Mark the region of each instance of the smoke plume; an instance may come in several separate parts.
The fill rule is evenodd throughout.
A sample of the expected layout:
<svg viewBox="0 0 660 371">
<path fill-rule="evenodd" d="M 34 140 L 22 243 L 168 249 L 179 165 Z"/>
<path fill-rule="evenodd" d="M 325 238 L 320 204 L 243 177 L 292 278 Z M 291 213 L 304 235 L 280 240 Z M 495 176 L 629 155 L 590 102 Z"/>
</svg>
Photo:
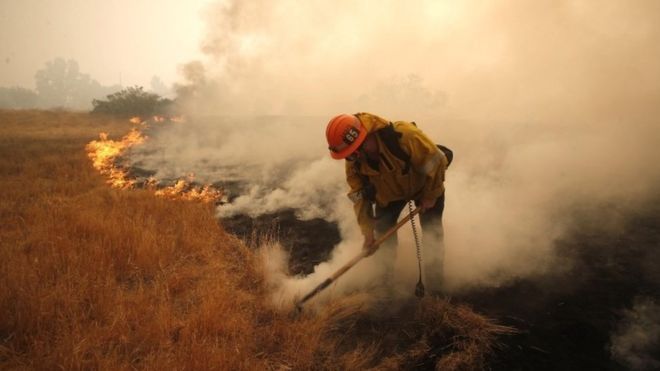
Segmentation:
<svg viewBox="0 0 660 371">
<path fill-rule="evenodd" d="M 611 336 L 611 343 L 610 350 L 614 359 L 633 370 L 651 370 L 660 368 L 660 361 L 658 349 L 660 349 L 660 307 L 649 298 L 640 297 L 635 300 L 633 308 L 624 312 L 624 317 Z"/>
<path fill-rule="evenodd" d="M 412 120 L 435 141 L 453 148 L 457 157 L 448 172 L 445 218 L 447 286 L 457 288 L 466 285 L 498 285 L 512 278 L 550 272 L 561 260 L 553 253 L 553 241 L 562 236 L 575 205 L 613 205 L 622 210 L 635 208 L 657 194 L 660 170 L 656 163 L 660 110 L 660 43 L 660 3 L 653 1 L 512 1 L 504 3 L 473 1 L 420 1 L 413 4 L 394 1 L 264 1 L 219 1 L 206 13 L 207 35 L 203 48 L 207 59 L 184 66 L 179 92 L 190 122 L 154 133 L 149 143 L 133 153 L 133 162 L 170 177 L 193 171 L 201 181 L 247 184 L 230 204 L 219 207 L 218 215 L 259 214 L 292 207 L 298 209 L 300 218 L 321 217 L 338 222 L 344 241 L 336 247 L 331 260 L 318 266 L 312 276 L 279 282 L 286 292 L 315 285 L 359 250 L 361 242 L 344 182 L 343 163 L 329 159 L 323 136 L 327 120 L 336 113 L 368 111 L 393 120 Z M 345 279 L 346 291 L 372 284 L 379 268 L 375 259 L 360 266 Z M 413 252 L 409 234 L 403 237 L 399 256 L 409 259 Z M 413 276 L 414 264 L 397 263 L 404 278 Z"/>
</svg>

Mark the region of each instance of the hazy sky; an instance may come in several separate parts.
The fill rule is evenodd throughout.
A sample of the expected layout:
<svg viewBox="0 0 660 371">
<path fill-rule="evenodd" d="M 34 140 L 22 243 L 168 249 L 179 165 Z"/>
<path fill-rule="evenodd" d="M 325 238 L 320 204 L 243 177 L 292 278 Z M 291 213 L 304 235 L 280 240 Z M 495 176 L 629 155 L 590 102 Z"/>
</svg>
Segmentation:
<svg viewBox="0 0 660 371">
<path fill-rule="evenodd" d="M 34 73 L 48 61 L 57 57 L 78 60 L 81 72 L 89 74 L 104 85 L 119 83 L 120 75 L 124 85 L 140 84 L 148 87 L 152 75 L 158 75 L 169 85 L 177 79 L 178 65 L 200 57 L 200 43 L 204 32 L 203 11 L 209 0 L 115 0 L 111 1 L 85 0 L 0 0 L 0 86 L 20 85 L 34 87 Z"/>
</svg>

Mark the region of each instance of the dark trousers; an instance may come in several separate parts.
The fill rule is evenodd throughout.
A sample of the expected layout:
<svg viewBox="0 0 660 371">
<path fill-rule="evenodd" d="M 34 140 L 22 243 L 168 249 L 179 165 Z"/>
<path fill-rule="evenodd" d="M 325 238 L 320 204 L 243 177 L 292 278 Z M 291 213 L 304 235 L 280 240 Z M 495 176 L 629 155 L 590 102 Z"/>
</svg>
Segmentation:
<svg viewBox="0 0 660 371">
<path fill-rule="evenodd" d="M 422 234 L 422 259 L 425 285 L 426 284 L 430 290 L 439 290 L 442 283 L 444 258 L 444 248 L 442 219 L 444 208 L 445 195 L 444 194 L 437 199 L 435 206 L 420 215 Z M 395 225 L 402 211 L 409 201 L 403 200 L 390 202 L 386 207 L 375 207 L 375 232 L 377 238 Z M 380 249 L 380 253 L 389 265 L 388 275 L 393 277 L 393 269 L 398 241 L 395 234 L 384 242 Z M 414 248 L 408 253 L 416 254 Z M 415 203 L 416 207 L 419 203 L 416 199 Z M 417 226 L 419 235 L 419 226 Z"/>
</svg>

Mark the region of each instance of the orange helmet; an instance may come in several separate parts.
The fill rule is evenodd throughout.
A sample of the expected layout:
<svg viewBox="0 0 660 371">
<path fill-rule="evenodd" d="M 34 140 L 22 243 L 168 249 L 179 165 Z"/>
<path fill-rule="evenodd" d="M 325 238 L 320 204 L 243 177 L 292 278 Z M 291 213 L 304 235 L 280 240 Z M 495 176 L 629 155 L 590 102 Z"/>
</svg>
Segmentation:
<svg viewBox="0 0 660 371">
<path fill-rule="evenodd" d="M 345 114 L 341 114 L 331 119 L 328 124 L 326 130 L 326 138 L 329 146 L 331 157 L 335 159 L 344 159 L 355 151 L 363 142 L 367 135 L 367 131 L 358 118 L 354 115 Z"/>
</svg>

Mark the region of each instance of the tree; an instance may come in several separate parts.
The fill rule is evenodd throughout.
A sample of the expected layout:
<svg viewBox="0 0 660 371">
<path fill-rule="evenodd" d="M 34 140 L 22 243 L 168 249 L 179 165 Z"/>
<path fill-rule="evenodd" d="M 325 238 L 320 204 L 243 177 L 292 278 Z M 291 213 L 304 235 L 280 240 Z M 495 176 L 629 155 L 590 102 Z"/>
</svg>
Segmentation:
<svg viewBox="0 0 660 371">
<path fill-rule="evenodd" d="M 107 100 L 100 100 L 94 99 L 92 102 L 93 108 L 92 113 L 98 113 L 111 114 L 125 116 L 146 116 L 158 114 L 164 114 L 169 109 L 173 102 L 169 99 L 165 99 L 156 94 L 147 92 L 140 86 L 133 86 L 107 96 Z"/>
<path fill-rule="evenodd" d="M 104 96 L 117 88 L 117 86 L 111 87 L 104 87 L 97 81 L 93 79 L 87 74 L 81 73 L 77 62 L 71 59 L 65 60 L 60 57 L 51 61 L 47 62 L 45 67 L 37 71 L 35 75 L 36 89 L 39 95 L 41 106 L 48 108 L 53 107 L 64 107 L 78 109 L 88 109 L 90 102 L 93 98 Z"/>
</svg>

